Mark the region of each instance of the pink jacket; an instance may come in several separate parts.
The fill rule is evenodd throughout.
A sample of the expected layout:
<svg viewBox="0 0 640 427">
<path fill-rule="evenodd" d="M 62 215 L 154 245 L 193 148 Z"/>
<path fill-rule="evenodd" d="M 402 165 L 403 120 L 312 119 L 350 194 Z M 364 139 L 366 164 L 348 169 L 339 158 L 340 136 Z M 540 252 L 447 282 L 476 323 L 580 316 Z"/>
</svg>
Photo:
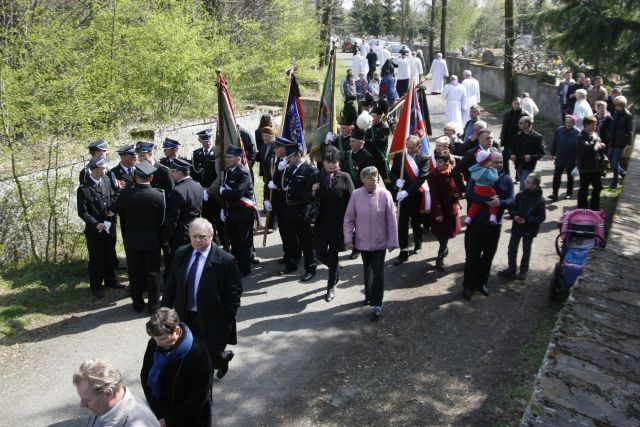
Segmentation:
<svg viewBox="0 0 640 427">
<path fill-rule="evenodd" d="M 346 243 L 350 243 L 355 229 L 355 248 L 362 251 L 373 251 L 399 247 L 396 217 L 396 208 L 393 202 L 392 195 L 383 186 L 378 186 L 376 190 L 370 195 L 363 186 L 352 193 L 345 215 L 343 229 Z"/>
</svg>

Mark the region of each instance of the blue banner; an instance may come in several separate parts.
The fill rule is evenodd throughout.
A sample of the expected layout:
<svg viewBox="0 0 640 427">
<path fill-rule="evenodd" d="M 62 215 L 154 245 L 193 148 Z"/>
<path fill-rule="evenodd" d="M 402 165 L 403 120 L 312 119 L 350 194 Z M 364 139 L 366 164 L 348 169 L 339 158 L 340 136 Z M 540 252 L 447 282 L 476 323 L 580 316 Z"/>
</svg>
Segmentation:
<svg viewBox="0 0 640 427">
<path fill-rule="evenodd" d="M 284 119 L 284 123 L 282 131 L 282 137 L 298 144 L 301 151 L 306 153 L 306 148 L 304 139 L 301 108 L 299 90 L 295 77 L 292 73 L 291 78 L 291 85 Z"/>
</svg>

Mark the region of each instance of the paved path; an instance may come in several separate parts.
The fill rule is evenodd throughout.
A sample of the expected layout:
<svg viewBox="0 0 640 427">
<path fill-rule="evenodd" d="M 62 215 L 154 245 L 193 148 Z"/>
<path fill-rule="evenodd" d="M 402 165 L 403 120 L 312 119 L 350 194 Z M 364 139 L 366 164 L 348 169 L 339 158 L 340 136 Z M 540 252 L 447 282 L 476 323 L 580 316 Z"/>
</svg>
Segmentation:
<svg viewBox="0 0 640 427">
<path fill-rule="evenodd" d="M 277 277 L 281 247 L 276 233 L 269 236 L 267 248 L 257 248 L 262 263 L 244 284 L 245 289 L 238 315 L 239 345 L 232 349 L 237 353 L 227 377 L 214 383 L 215 415 L 218 425 L 231 425 L 442 424 L 486 425 L 492 423 L 497 396 L 505 394 L 504 385 L 512 381 L 520 347 L 527 341 L 546 310 L 544 282 L 556 258 L 552 248 L 554 222 L 561 210 L 555 206 L 533 247 L 532 278 L 528 283 L 507 284 L 494 276 L 489 284 L 493 295 L 488 298 L 477 295 L 469 302 L 462 301 L 459 295 L 464 256 L 462 235 L 452 241 L 447 275 L 426 270 L 426 262 L 433 262 L 437 245 L 431 238 L 424 251 L 400 268 L 387 263 L 385 310 L 382 321 L 371 323 L 368 309 L 360 305 L 363 298 L 360 260 L 350 261 L 343 254 L 341 263 L 345 266 L 334 302 L 324 302 L 326 268 L 320 267 L 315 282 L 301 284 L 295 276 Z M 139 373 L 147 338 L 144 326 L 147 317 L 134 314 L 126 298 L 103 309 L 83 314 L 44 330 L 40 337 L 4 350 L 5 368 L 0 375 L 0 426 L 82 425 L 87 413 L 81 409 L 70 377 L 83 359 L 93 356 L 112 361 L 123 373 L 126 383 L 140 394 Z M 445 122 L 441 97 L 429 96 L 434 133 L 438 136 Z M 508 234 L 505 226 L 493 271 L 504 267 Z M 548 194 L 550 161 L 540 163 L 545 172 L 545 189 Z M 496 118 L 487 117 L 493 127 Z"/>
</svg>

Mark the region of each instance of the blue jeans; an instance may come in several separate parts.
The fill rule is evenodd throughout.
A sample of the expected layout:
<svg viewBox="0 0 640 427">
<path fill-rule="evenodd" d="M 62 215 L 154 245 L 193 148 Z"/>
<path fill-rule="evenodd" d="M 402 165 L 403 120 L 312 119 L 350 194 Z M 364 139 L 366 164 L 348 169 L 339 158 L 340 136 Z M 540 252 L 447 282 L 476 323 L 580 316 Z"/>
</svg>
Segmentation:
<svg viewBox="0 0 640 427">
<path fill-rule="evenodd" d="M 619 175 L 625 176 L 626 172 L 620 165 L 620 161 L 625 147 L 616 147 L 610 146 L 607 155 L 609 159 L 613 173 L 613 179 L 611 183 L 611 187 L 616 187 L 618 183 L 618 179 Z"/>
</svg>

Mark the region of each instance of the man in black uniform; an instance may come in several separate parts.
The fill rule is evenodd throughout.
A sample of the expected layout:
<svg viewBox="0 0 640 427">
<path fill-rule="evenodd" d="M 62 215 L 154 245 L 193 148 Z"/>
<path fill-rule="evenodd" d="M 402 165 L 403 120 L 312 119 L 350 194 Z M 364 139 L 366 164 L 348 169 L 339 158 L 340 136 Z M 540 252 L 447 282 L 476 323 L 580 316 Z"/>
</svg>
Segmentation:
<svg viewBox="0 0 640 427">
<path fill-rule="evenodd" d="M 179 141 L 169 138 L 165 138 L 163 145 L 163 149 L 165 156 L 159 160 L 160 164 L 170 169 L 171 164 L 173 160 L 179 158 L 178 152 L 181 145 Z"/>
<path fill-rule="evenodd" d="M 96 160 L 101 158 L 104 159 L 106 155 L 107 145 L 105 141 L 101 139 L 99 139 L 90 143 L 87 147 L 92 160 Z M 91 171 L 88 166 L 80 170 L 79 177 L 79 184 L 82 185 L 88 178 L 91 173 Z"/>
<path fill-rule="evenodd" d="M 282 138 L 276 137 L 273 143 L 273 149 L 271 153 L 267 153 L 267 157 L 261 165 L 264 172 L 265 191 L 264 206 L 266 211 L 271 211 L 273 216 L 276 218 L 274 224 L 278 225 L 278 230 L 282 241 L 284 241 L 284 233 L 282 229 L 279 225 L 283 223 L 284 197 L 283 192 L 279 190 L 274 181 L 274 176 L 277 170 L 284 171 L 288 164 L 285 145 L 292 142 Z M 283 264 L 287 262 L 284 254 L 277 262 Z M 267 195 L 272 192 L 271 203 Z M 297 258 L 300 257 L 301 252 L 299 251 Z"/>
<path fill-rule="evenodd" d="M 276 190 L 270 199 L 271 191 L 267 184 L 273 180 L 273 173 L 279 161 L 274 154 L 276 145 L 276 140 L 275 131 L 271 126 L 266 126 L 261 129 L 261 138 L 263 142 L 256 157 L 256 161 L 259 162 L 259 174 L 263 179 L 264 184 L 263 189 L 263 203 L 265 212 L 270 212 L 277 197 Z M 277 229 L 277 219 L 274 212 L 269 217 L 269 223 L 265 225 L 269 230 L 273 230 Z"/>
<path fill-rule="evenodd" d="M 173 255 L 178 247 L 189 243 L 189 225 L 196 218 L 200 217 L 203 198 L 202 187 L 189 176 L 191 165 L 188 161 L 182 159 L 176 158 L 171 163 L 170 169 L 172 178 L 177 184 L 168 199 L 162 236 L 163 246 L 169 245 L 170 249 L 169 254 L 169 262 L 165 261 L 165 265 L 164 278 L 167 278 Z"/>
<path fill-rule="evenodd" d="M 160 275 L 161 255 L 161 232 L 164 221 L 165 207 L 165 199 L 162 189 L 152 188 L 151 184 L 157 169 L 146 160 L 136 164 L 135 175 L 135 185 L 124 189 L 120 193 L 116 202 L 111 208 L 114 213 L 124 213 L 127 219 L 127 226 L 125 231 L 124 240 L 130 284 L 130 289 L 134 310 L 141 313 L 145 306 L 143 296 L 143 291 L 148 290 L 148 309 L 151 314 L 159 307 L 159 294 L 162 280 Z"/>
<path fill-rule="evenodd" d="M 134 146 L 132 145 L 127 145 L 116 151 L 120 156 L 120 163 L 111 169 L 110 173 L 114 176 L 118 184 L 117 192 L 119 193 L 121 189 L 133 186 L 135 182 L 134 177 L 135 164 L 137 159 Z M 125 233 L 126 221 L 123 214 L 120 214 L 120 226 L 122 237 Z"/>
<path fill-rule="evenodd" d="M 199 183 L 203 189 L 203 194 L 211 186 L 218 176 L 218 171 L 221 166 L 216 164 L 218 161 L 213 145 L 213 133 L 212 129 L 206 129 L 196 134 L 203 147 L 193 151 L 192 158 L 192 176 L 193 180 Z M 212 197 L 206 194 L 202 206 L 202 217 L 210 221 L 214 226 L 220 243 L 225 242 L 224 231 L 224 226 L 220 218 L 221 205 Z"/>
<path fill-rule="evenodd" d="M 318 170 L 310 165 L 304 158 L 299 146 L 294 143 L 290 143 L 285 146 L 289 164 L 281 171 L 279 167 L 274 176 L 274 183 L 283 195 L 282 221 L 281 227 L 283 238 L 283 248 L 287 261 L 284 270 L 280 271 L 281 276 L 297 270 L 301 250 L 304 257 L 305 274 L 301 278 L 301 282 L 307 282 L 315 276 L 317 265 L 314 253 L 311 227 L 303 218 L 303 214 L 312 197 L 312 186 L 317 182 Z"/>
<path fill-rule="evenodd" d="M 366 133 L 364 148 L 371 154 L 373 166 L 377 168 L 381 180 L 385 185 L 389 191 L 393 191 L 393 184 L 389 177 L 390 170 L 387 158 L 390 130 L 387 124 L 381 120 L 384 113 L 380 107 L 376 107 L 370 112 L 373 119 L 373 125 Z"/>
<path fill-rule="evenodd" d="M 342 163 L 342 168 L 345 172 L 349 173 L 356 189 L 362 187 L 362 183 L 360 180 L 360 173 L 362 169 L 372 165 L 372 155 L 364 148 L 366 131 L 359 129 L 355 129 L 351 134 L 349 140 L 350 147 L 351 149 L 345 153 Z"/>
<path fill-rule="evenodd" d="M 406 152 L 404 165 L 402 165 L 402 151 L 394 155 L 392 168 L 390 172 L 390 176 L 398 190 L 396 198 L 399 204 L 398 235 L 401 252 L 393 264 L 400 265 L 408 260 L 409 255 L 408 248 L 408 228 L 410 219 L 413 232 L 414 246 L 414 254 L 421 252 L 423 231 L 422 226 L 423 220 L 421 212 L 422 199 L 426 196 L 422 187 L 429 172 L 429 158 L 420 151 L 420 141 L 418 137 L 411 135 L 405 143 Z M 401 180 L 401 167 L 405 169 Z"/>
<path fill-rule="evenodd" d="M 253 186 L 248 168 L 242 164 L 242 147 L 229 146 L 225 153 L 225 168 L 224 179 L 221 183 L 220 194 L 225 203 L 225 207 L 221 214 L 221 219 L 227 222 L 231 251 L 237 262 L 242 278 L 250 274 L 251 261 L 253 242 L 253 226 L 257 212 L 253 198 Z"/>
<path fill-rule="evenodd" d="M 169 168 L 161 164 L 153 158 L 154 143 L 141 141 L 136 143 L 136 147 L 135 151 L 139 162 L 148 161 L 155 169 L 153 181 L 151 183 L 151 187 L 162 189 L 164 193 L 165 201 L 166 202 L 171 192 L 173 191 L 175 184 L 169 172 Z"/>
<path fill-rule="evenodd" d="M 115 217 L 109 217 L 109 208 L 116 199 L 116 194 L 109 179 L 105 177 L 107 169 L 107 161 L 102 158 L 96 158 L 88 164 L 90 174 L 77 190 L 77 208 L 79 217 L 85 222 L 85 234 L 89 256 L 90 289 L 95 297 L 104 298 L 102 287 L 103 280 L 106 287 L 121 288 L 124 287 L 116 281 L 112 260 L 115 255 L 116 234 L 115 229 Z"/>
</svg>

